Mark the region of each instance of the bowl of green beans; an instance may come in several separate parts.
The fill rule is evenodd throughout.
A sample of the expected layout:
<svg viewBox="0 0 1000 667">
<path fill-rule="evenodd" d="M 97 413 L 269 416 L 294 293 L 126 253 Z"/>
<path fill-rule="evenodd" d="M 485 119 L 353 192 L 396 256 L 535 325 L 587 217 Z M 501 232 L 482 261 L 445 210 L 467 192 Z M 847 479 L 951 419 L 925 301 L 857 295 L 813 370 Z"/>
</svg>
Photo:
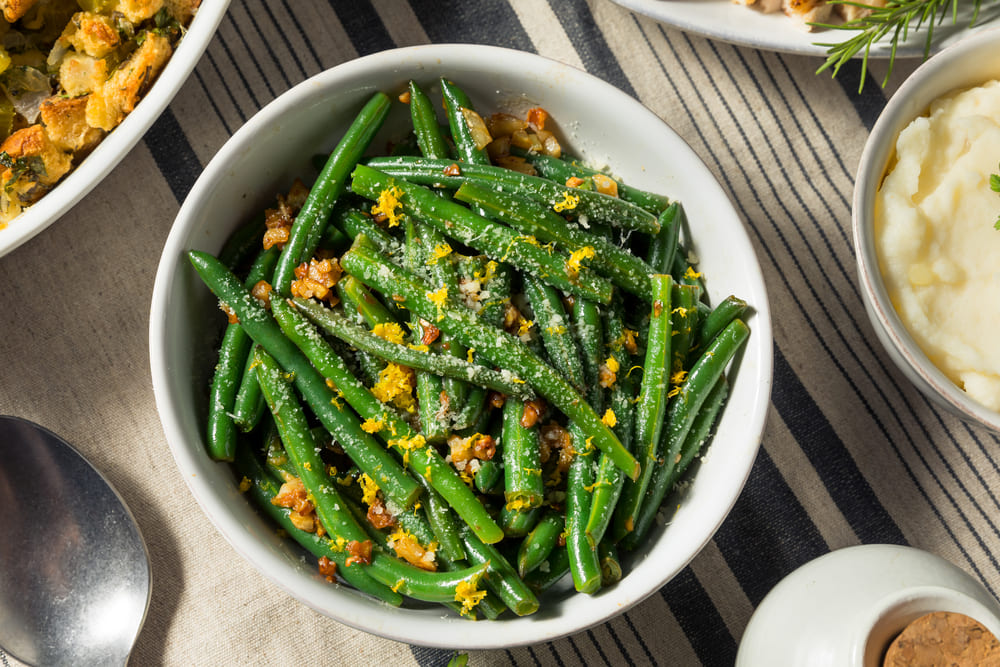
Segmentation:
<svg viewBox="0 0 1000 667">
<path fill-rule="evenodd" d="M 762 274 L 743 224 L 706 166 L 657 116 L 612 86 L 573 68 L 535 55 L 485 46 L 429 45 L 378 53 L 326 71 L 277 98 L 239 130 L 207 167 L 182 208 L 162 253 L 151 308 L 150 353 L 155 397 L 170 449 L 197 503 L 235 549 L 267 577 L 307 606 L 353 627 L 408 643 L 465 649 L 506 647 L 548 641 L 604 622 L 657 591 L 699 553 L 731 509 L 752 467 L 763 431 L 772 375 L 770 314 Z"/>
</svg>

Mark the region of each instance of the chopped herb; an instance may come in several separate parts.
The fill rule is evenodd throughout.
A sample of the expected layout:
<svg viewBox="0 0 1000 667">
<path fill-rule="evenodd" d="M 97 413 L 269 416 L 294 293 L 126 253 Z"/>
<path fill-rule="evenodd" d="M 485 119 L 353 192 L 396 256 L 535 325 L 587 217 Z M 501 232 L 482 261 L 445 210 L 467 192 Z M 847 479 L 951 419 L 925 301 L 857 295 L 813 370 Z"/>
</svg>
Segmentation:
<svg viewBox="0 0 1000 667">
<path fill-rule="evenodd" d="M 910 30 L 916 31 L 926 23 L 927 31 L 924 48 L 924 59 L 930 54 L 935 25 L 942 23 L 950 11 L 953 24 L 957 23 L 957 11 L 960 0 L 891 0 L 883 7 L 874 7 L 861 0 L 829 0 L 834 4 L 840 4 L 871 10 L 868 14 L 839 25 L 819 23 L 809 23 L 813 26 L 831 30 L 854 31 L 854 35 L 839 43 L 816 43 L 816 46 L 827 47 L 827 58 L 816 74 L 829 69 L 835 77 L 842 66 L 855 56 L 861 53 L 862 69 L 858 93 L 862 91 L 865 83 L 870 48 L 882 39 L 888 37 L 890 46 L 886 76 L 881 85 L 885 86 L 892 71 L 898 45 L 907 41 Z M 973 15 L 969 24 L 971 28 L 977 19 L 982 0 L 970 0 L 973 4 Z"/>
</svg>

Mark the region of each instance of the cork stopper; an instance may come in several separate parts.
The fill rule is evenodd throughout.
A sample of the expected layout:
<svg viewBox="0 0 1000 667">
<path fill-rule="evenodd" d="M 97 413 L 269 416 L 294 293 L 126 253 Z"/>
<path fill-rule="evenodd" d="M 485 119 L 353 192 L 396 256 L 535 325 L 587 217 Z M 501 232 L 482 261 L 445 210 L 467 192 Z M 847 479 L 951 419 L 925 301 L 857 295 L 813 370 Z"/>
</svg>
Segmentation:
<svg viewBox="0 0 1000 667">
<path fill-rule="evenodd" d="M 952 612 L 934 612 L 922 616 L 905 627 L 888 648 L 882 667 L 1000 667 L 1000 643 L 995 636 L 980 623 L 964 614 Z"/>
</svg>

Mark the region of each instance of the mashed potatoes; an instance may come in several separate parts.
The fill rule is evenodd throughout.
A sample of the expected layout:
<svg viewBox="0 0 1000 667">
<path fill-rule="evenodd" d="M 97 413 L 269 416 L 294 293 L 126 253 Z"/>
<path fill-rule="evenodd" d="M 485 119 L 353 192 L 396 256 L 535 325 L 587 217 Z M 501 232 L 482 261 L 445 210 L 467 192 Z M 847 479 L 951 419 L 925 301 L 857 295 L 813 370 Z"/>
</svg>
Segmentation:
<svg viewBox="0 0 1000 667">
<path fill-rule="evenodd" d="M 934 101 L 927 116 L 916 119 L 898 136 L 895 163 L 891 165 L 875 201 L 875 238 L 880 265 L 891 300 L 905 325 L 933 363 L 977 402 L 1000 412 L 1000 231 L 993 228 L 1000 212 L 1000 196 L 989 188 L 989 174 L 998 172 L 1000 157 L 1000 82 L 996 81 Z"/>
</svg>

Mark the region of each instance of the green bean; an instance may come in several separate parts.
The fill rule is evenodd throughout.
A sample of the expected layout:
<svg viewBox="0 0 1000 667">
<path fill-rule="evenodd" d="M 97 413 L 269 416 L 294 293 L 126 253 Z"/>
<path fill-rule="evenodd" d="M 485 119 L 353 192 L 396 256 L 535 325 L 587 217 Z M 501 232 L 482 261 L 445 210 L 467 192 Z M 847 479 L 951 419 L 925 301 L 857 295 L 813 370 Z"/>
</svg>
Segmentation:
<svg viewBox="0 0 1000 667">
<path fill-rule="evenodd" d="M 541 281 L 528 276 L 524 277 L 524 290 L 535 317 L 535 322 L 541 335 L 547 355 L 555 368 L 561 370 L 564 377 L 578 392 L 583 393 L 585 386 L 584 374 L 579 352 L 570 328 L 570 322 L 564 309 L 559 295 L 555 289 Z"/>
<path fill-rule="evenodd" d="M 354 172 L 352 187 L 354 192 L 375 200 L 384 190 L 398 193 L 397 199 L 404 213 L 434 226 L 442 233 L 472 247 L 498 261 L 505 261 L 518 268 L 537 276 L 567 292 L 606 303 L 610 298 L 612 286 L 605 280 L 595 275 L 587 268 L 574 269 L 569 263 L 569 258 L 557 252 L 550 252 L 543 248 L 534 237 L 519 236 L 510 228 L 478 215 L 461 204 L 441 198 L 425 187 L 396 179 L 359 164 Z"/>
<path fill-rule="evenodd" d="M 348 177 L 355 164 L 359 161 L 382 124 L 390 109 L 390 100 L 384 93 L 378 92 L 368 101 L 331 154 L 295 219 L 274 273 L 273 287 L 280 294 L 289 296 L 295 267 L 312 256 L 327 221 L 335 203 L 346 187 Z"/>
<path fill-rule="evenodd" d="M 423 155 L 432 158 L 448 158 L 449 154 L 448 147 L 442 134 L 441 130 L 433 104 L 416 82 L 411 80 L 409 84 L 410 101 L 409 101 L 412 123 L 417 142 Z"/>
<path fill-rule="evenodd" d="M 648 275 L 655 272 L 646 263 L 634 255 L 602 237 L 568 224 L 565 219 L 535 201 L 467 181 L 455 193 L 455 198 L 466 203 L 478 205 L 490 216 L 512 227 L 525 234 L 534 236 L 544 243 L 554 243 L 558 246 L 588 259 L 588 265 L 596 272 L 606 277 L 617 287 L 645 299 L 649 298 L 650 288 Z"/>
<path fill-rule="evenodd" d="M 718 334 L 733 320 L 741 317 L 748 307 L 746 301 L 731 295 L 721 301 L 708 315 L 702 323 L 698 333 L 695 350 L 705 349 Z"/>
<path fill-rule="evenodd" d="M 656 216 L 642 208 L 621 199 L 593 191 L 576 188 L 572 189 L 560 183 L 494 166 L 463 163 L 459 165 L 460 175 L 451 175 L 444 170 L 453 171 L 451 161 L 404 157 L 370 158 L 366 163 L 372 168 L 398 178 L 432 187 L 456 189 L 467 180 L 476 181 L 487 187 L 493 187 L 532 198 L 550 207 L 566 207 L 574 215 L 587 217 L 589 223 L 602 222 L 625 229 L 629 229 L 648 234 L 655 234 L 660 230 Z"/>
<path fill-rule="evenodd" d="M 591 501 L 591 510 L 585 529 L 590 541 L 595 544 L 601 541 L 610 523 L 624 484 L 625 477 L 609 458 L 602 454 L 599 460 Z M 631 378 L 622 376 L 618 378 L 611 390 L 610 399 L 610 408 L 616 419 L 614 431 L 624 445 L 631 450 L 634 435 L 635 417 L 634 389 Z"/>
<path fill-rule="evenodd" d="M 390 256 L 399 254 L 403 251 L 400 242 L 387 231 L 374 222 L 372 218 L 364 213 L 355 209 L 346 208 L 335 212 L 333 222 L 340 227 L 349 238 L 353 240 L 359 234 L 363 233 L 373 242 L 377 245 L 382 252 Z"/>
<path fill-rule="evenodd" d="M 542 509 L 539 507 L 527 509 L 510 509 L 506 504 L 501 510 L 501 523 L 506 537 L 519 538 L 526 536 L 535 525 L 541 516 Z"/>
<path fill-rule="evenodd" d="M 503 405 L 502 450 L 504 475 L 505 505 L 509 510 L 516 510 L 536 508 L 540 506 L 544 498 L 544 487 L 537 430 L 523 425 L 522 420 L 524 407 L 520 401 L 508 398 Z"/>
<path fill-rule="evenodd" d="M 672 294 L 671 328 L 672 332 L 670 370 L 672 374 L 680 372 L 686 369 L 694 333 L 694 329 L 697 316 L 697 309 L 696 305 L 701 289 L 693 285 L 674 284 Z"/>
<path fill-rule="evenodd" d="M 680 478 L 700 451 L 702 446 L 709 436 L 711 430 L 728 394 L 728 383 L 723 375 L 716 383 L 702 405 L 696 417 L 680 450 L 680 457 L 667 483 L 668 490 Z"/>
<path fill-rule="evenodd" d="M 237 437 L 236 424 L 232 416 L 234 403 L 241 380 L 239 375 L 245 370 L 252 343 L 250 338 L 239 324 L 228 324 L 221 343 L 217 361 L 210 387 L 207 426 L 207 451 L 214 460 L 232 461 L 235 452 Z M 271 272 L 279 252 L 273 249 L 259 254 L 247 276 L 246 285 L 250 288 Z"/>
<path fill-rule="evenodd" d="M 655 467 L 659 452 L 658 447 L 668 400 L 667 395 L 669 387 L 669 367 L 671 356 L 671 329 L 670 325 L 672 280 L 669 274 L 658 274 L 652 277 L 654 289 L 652 310 L 641 385 L 637 404 L 635 446 L 643 472 L 637 481 L 626 483 L 616 508 L 614 520 L 614 533 L 617 541 L 633 530 L 636 517 Z"/>
<path fill-rule="evenodd" d="M 365 532 L 342 507 L 342 498 L 330 481 L 325 465 L 319 454 L 320 449 L 313 438 L 303 411 L 289 384 L 290 379 L 280 368 L 274 358 L 258 346 L 255 351 L 255 369 L 261 388 L 279 431 L 286 452 L 316 506 L 316 511 L 325 528 L 333 534 L 351 541 L 363 541 L 367 538 Z"/>
<path fill-rule="evenodd" d="M 452 252 L 443 235 L 431 226 L 423 225 L 418 232 L 426 248 L 433 248 L 432 258 L 424 262 L 430 265 L 430 274 L 434 281 L 446 287 L 451 294 L 460 294 L 460 283 Z M 462 413 L 471 386 L 464 379 L 445 375 L 442 380 L 442 386 L 448 398 L 448 408 L 452 415 Z M 465 360 L 467 356 L 467 348 L 451 338 L 447 333 L 442 332 L 436 342 L 437 347 L 454 357 Z M 438 249 L 449 251 L 443 256 L 437 256 Z"/>
<path fill-rule="evenodd" d="M 520 544 L 517 559 L 518 573 L 522 578 L 537 568 L 549 557 L 556 545 L 565 525 L 564 518 L 560 513 L 550 509 L 546 511 L 531 531 Z"/>
<path fill-rule="evenodd" d="M 595 451 L 578 425 L 570 421 L 569 430 L 573 444 L 574 454 L 568 470 L 565 508 L 566 536 L 566 545 L 570 563 L 570 569 L 576 590 L 583 593 L 592 594 L 599 590 L 601 583 L 601 573 L 595 545 L 591 543 L 586 533 L 586 524 L 590 516 L 592 501 L 591 490 L 594 480 L 593 464 L 595 457 Z"/>
<path fill-rule="evenodd" d="M 541 594 L 568 574 L 570 570 L 568 551 L 566 547 L 556 547 L 548 558 L 541 565 L 526 575 L 525 580 L 526 585 L 537 594 Z"/>
<path fill-rule="evenodd" d="M 495 460 L 481 461 L 481 463 L 474 477 L 474 482 L 476 489 L 485 494 L 492 493 L 499 488 L 502 488 L 504 474 L 503 469 Z"/>
<path fill-rule="evenodd" d="M 467 396 L 462 410 L 453 416 L 453 428 L 456 430 L 463 430 L 469 428 L 472 424 L 476 423 L 485 412 L 487 395 L 488 393 L 486 386 L 473 386 Z M 519 385 L 520 388 L 517 393 L 513 393 L 510 395 L 523 395 L 529 391 L 533 394 L 533 390 L 523 385 Z"/>
<path fill-rule="evenodd" d="M 418 415 L 422 434 L 428 442 L 439 442 L 444 440 L 450 432 L 451 419 L 447 397 L 444 391 L 442 376 L 419 370 L 416 374 L 416 390 Z M 404 264 L 412 271 L 419 271 L 429 254 L 423 246 L 423 240 L 416 230 L 416 226 L 411 218 L 406 218 L 405 223 L 405 232 L 406 243 L 404 253 Z M 430 325 L 415 314 L 411 314 L 410 327 L 417 341 L 422 343 L 426 338 Z"/>
<path fill-rule="evenodd" d="M 675 202 L 662 212 L 659 218 L 660 230 L 653 238 L 648 251 L 648 263 L 655 273 L 666 273 L 670 272 L 678 246 L 679 238 L 679 232 L 683 224 L 684 212 L 679 203 Z"/>
<path fill-rule="evenodd" d="M 743 345 L 749 335 L 749 330 L 742 320 L 736 319 L 731 322 L 713 341 L 693 366 L 670 405 L 665 432 L 667 448 L 662 464 L 656 466 L 654 474 L 636 517 L 633 533 L 620 543 L 622 548 L 633 549 L 642 542 L 652 526 L 655 515 L 670 484 L 675 478 L 674 471 L 682 457 L 681 450 L 702 406 L 723 374 L 725 367 Z"/>
<path fill-rule="evenodd" d="M 464 112 L 474 112 L 471 101 L 465 93 L 451 81 L 441 77 L 440 81 L 445 110 L 455 147 L 460 159 L 470 163 L 486 165 L 491 164 L 484 148 L 477 146 Z"/>
<path fill-rule="evenodd" d="M 569 429 L 576 450 L 568 472 L 566 498 L 566 542 L 574 584 L 578 591 L 589 593 L 597 592 L 601 585 L 601 568 L 596 546 L 586 529 L 593 507 L 593 493 L 595 478 L 594 461 L 597 453 L 586 441 L 577 424 L 570 422 Z M 575 300 L 572 313 L 575 333 L 580 341 L 581 358 L 585 382 L 588 389 L 586 396 L 591 405 L 599 412 L 602 408 L 603 398 L 599 380 L 600 357 L 604 350 L 603 329 L 597 304 L 584 300 Z"/>
<path fill-rule="evenodd" d="M 465 559 L 466 555 L 447 501 L 440 494 L 431 483 L 421 476 L 420 478 L 425 490 L 422 502 L 429 524 L 440 546 L 441 553 L 453 561 L 460 561 Z"/>
<path fill-rule="evenodd" d="M 345 341 L 360 350 L 366 351 L 384 360 L 447 377 L 465 379 L 496 391 L 525 400 L 533 399 L 536 395 L 529 386 L 511 380 L 501 372 L 478 364 L 471 364 L 463 359 L 418 349 L 384 339 L 355 324 L 338 312 L 314 301 L 296 298 L 294 302 L 297 308 L 326 333 Z"/>
<path fill-rule="evenodd" d="M 399 321 L 392 312 L 383 305 L 361 282 L 348 274 L 341 277 L 336 286 L 338 293 L 345 305 L 349 303 L 368 325 L 373 328 L 376 324 L 398 324 Z"/>
<path fill-rule="evenodd" d="M 305 350 L 309 360 L 343 396 L 345 401 L 365 419 L 368 429 L 373 423 L 378 429 L 379 437 L 403 453 L 404 461 L 409 458 L 412 468 L 425 478 L 483 541 L 493 543 L 503 538 L 503 532 L 452 467 L 431 446 L 418 446 L 416 435 L 399 415 L 380 401 L 351 374 L 343 362 L 326 343 L 316 329 L 297 311 L 279 300 L 274 300 L 272 307 L 280 325 L 293 344 Z"/>
<path fill-rule="evenodd" d="M 277 323 L 263 307 L 217 259 L 204 252 L 192 250 L 188 254 L 190 261 L 202 279 L 217 298 L 235 311 L 242 327 L 250 337 L 272 355 L 285 370 L 294 375 L 296 385 L 319 420 L 335 436 L 347 455 L 383 489 L 388 496 L 405 506 L 411 505 L 420 493 L 420 487 L 373 438 L 362 430 L 356 417 L 342 407 L 324 379 L 290 340 L 283 335 Z"/>
<path fill-rule="evenodd" d="M 604 539 L 599 544 L 597 549 L 601 572 L 601 580 L 602 586 L 611 586 L 621 580 L 622 576 L 622 568 L 617 549 L 613 541 L 609 539 Z"/>
<path fill-rule="evenodd" d="M 327 557 L 336 564 L 338 573 L 349 583 L 360 591 L 377 598 L 393 606 L 402 605 L 403 598 L 400 594 L 369 576 L 360 564 L 347 566 L 346 562 L 348 555 L 344 549 L 326 537 L 301 530 L 290 520 L 290 509 L 274 505 L 271 501 L 279 490 L 279 485 L 263 468 L 246 446 L 238 446 L 235 455 L 235 463 L 237 471 L 250 484 L 244 484 L 247 494 L 256 506 L 299 544 L 317 558 Z"/>
<path fill-rule="evenodd" d="M 350 513 L 347 504 L 331 482 L 302 412 L 277 362 L 258 347 L 256 371 L 282 437 L 287 454 L 291 458 L 325 528 L 333 535 L 351 542 L 364 542 L 370 537 Z M 456 600 L 456 588 L 462 582 L 476 584 L 488 568 L 481 565 L 450 572 L 429 572 L 390 557 L 379 558 L 380 554 L 373 553 L 371 567 L 365 570 L 365 574 L 407 596 L 426 601 L 447 602 Z"/>
<path fill-rule="evenodd" d="M 440 306 L 428 296 L 434 292 L 426 282 L 372 253 L 362 236 L 357 239 L 352 247 L 340 260 L 344 268 L 364 282 L 400 298 L 405 306 L 449 333 L 493 363 L 525 378 L 537 392 L 579 426 L 600 450 L 608 453 L 619 467 L 631 477 L 636 478 L 640 470 L 639 464 L 589 406 L 556 371 L 546 364 L 512 336 L 483 324 L 472 311 L 452 305 L 445 300 Z"/>
<path fill-rule="evenodd" d="M 585 396 L 596 411 L 602 409 L 603 395 L 600 383 L 601 367 L 605 345 L 601 311 L 597 304 L 584 299 L 575 299 L 572 305 L 571 316 L 575 337 L 579 344 L 580 359 L 586 391 Z"/>
<path fill-rule="evenodd" d="M 253 358 L 248 355 L 238 392 L 233 404 L 232 415 L 234 422 L 241 431 L 248 432 L 255 428 L 264 414 L 265 408 L 265 401 L 255 374 L 253 370 Z"/>
<path fill-rule="evenodd" d="M 287 454 L 315 507 L 316 514 L 324 527 L 335 538 L 358 543 L 365 542 L 368 538 L 367 534 L 346 509 L 344 502 L 330 479 L 309 428 L 306 417 L 283 372 L 273 358 L 258 346 L 255 351 L 255 369 L 261 388 L 275 421 Z M 344 573 L 346 578 L 354 565 L 348 566 L 345 561 Z"/>
<path fill-rule="evenodd" d="M 674 255 L 673 264 L 670 272 L 676 282 L 699 287 L 704 294 L 704 282 L 701 274 L 694 270 L 685 257 L 686 253 L 680 245 Z"/>
<path fill-rule="evenodd" d="M 470 531 L 466 530 L 461 533 L 469 560 L 474 564 L 487 566 L 486 586 L 492 591 L 518 616 L 524 616 L 535 612 L 539 605 L 537 598 L 521 579 L 507 560 L 493 545 L 485 544 Z"/>
<path fill-rule="evenodd" d="M 593 186 L 593 176 L 600 175 L 610 178 L 616 182 L 619 197 L 624 200 L 640 206 L 655 215 L 659 214 L 672 203 L 667 197 L 630 186 L 602 171 L 589 168 L 580 164 L 577 159 L 568 159 L 564 156 L 559 158 L 532 151 L 526 151 L 512 146 L 511 153 L 523 158 L 536 169 L 537 173 L 546 178 L 555 182 L 564 183 L 573 177 L 589 179 Z"/>
<path fill-rule="evenodd" d="M 372 387 L 378 382 L 381 371 L 386 365 L 385 361 L 366 351 L 354 348 L 351 352 L 351 357 L 356 361 L 363 379 L 367 386 Z M 361 304 L 354 300 L 353 296 L 344 291 L 342 285 L 349 276 L 344 276 L 335 286 L 343 311 L 352 322 L 366 321 L 361 312 Z"/>
<path fill-rule="evenodd" d="M 478 281 L 480 285 L 480 294 L 482 298 L 478 312 L 479 316 L 488 324 L 497 328 L 503 328 L 504 315 L 511 296 L 512 272 L 507 264 L 494 261 L 482 255 L 468 257 L 460 257 L 459 268 L 462 279 L 469 281 Z"/>
</svg>

